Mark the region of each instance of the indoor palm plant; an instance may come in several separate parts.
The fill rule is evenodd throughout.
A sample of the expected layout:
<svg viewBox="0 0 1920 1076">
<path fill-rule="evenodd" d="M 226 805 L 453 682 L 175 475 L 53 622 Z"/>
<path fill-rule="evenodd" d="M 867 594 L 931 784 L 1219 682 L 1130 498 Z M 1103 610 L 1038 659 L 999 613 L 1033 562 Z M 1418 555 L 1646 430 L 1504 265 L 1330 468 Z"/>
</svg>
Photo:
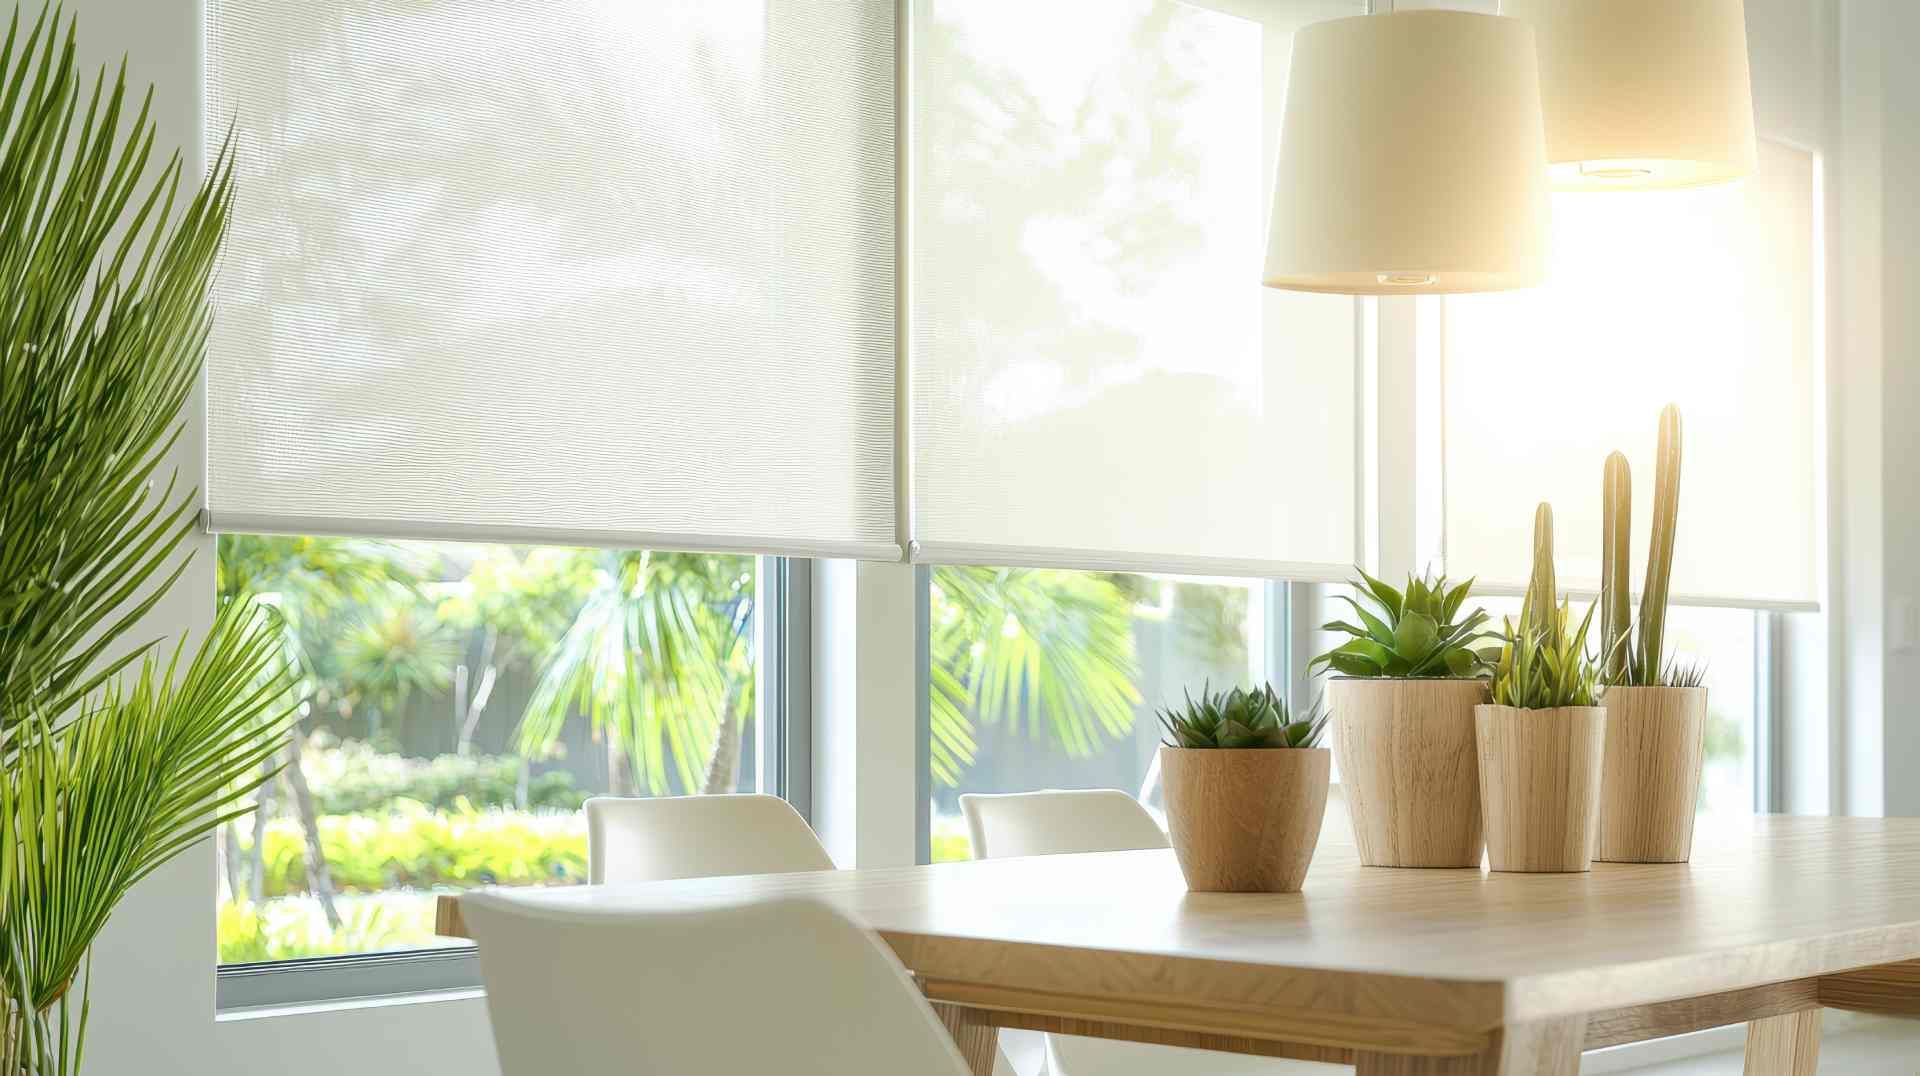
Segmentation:
<svg viewBox="0 0 1920 1076">
<path fill-rule="evenodd" d="M 1649 556 L 1635 624 L 1629 575 L 1631 480 L 1626 458 L 1616 451 L 1607 458 L 1604 472 L 1601 639 L 1607 722 L 1603 790 L 1596 859 L 1627 862 L 1683 862 L 1689 859 L 1704 752 L 1708 697 L 1699 667 L 1682 664 L 1666 653 L 1665 629 L 1677 523 L 1682 441 L 1681 415 L 1671 404 L 1661 411 Z"/>
<path fill-rule="evenodd" d="M 1473 646 L 1489 636 L 1486 611 L 1466 608 L 1473 580 L 1450 586 L 1445 577 L 1409 577 L 1402 591 L 1356 568 L 1355 597 L 1343 597 L 1360 623 L 1334 620 L 1323 627 L 1351 638 L 1314 659 L 1310 667 L 1326 666 L 1336 674 L 1327 688 L 1333 717 L 1333 744 L 1359 855 L 1364 865 L 1408 867 L 1478 867 L 1484 850 L 1473 708 L 1487 700 L 1486 659 Z"/>
<path fill-rule="evenodd" d="M 1605 713 L 1597 704 L 1600 671 L 1586 649 L 1595 607 L 1590 606 L 1576 628 L 1570 603 L 1557 600 L 1551 508 L 1542 503 L 1536 513 L 1532 578 L 1517 621 L 1508 621 L 1492 684 L 1492 702 L 1475 708 L 1481 794 L 1489 860 L 1493 870 L 1528 872 L 1584 871 L 1591 868 L 1598 819 Z"/>
<path fill-rule="evenodd" d="M 1253 689 L 1203 690 L 1197 700 L 1188 695 L 1185 705 L 1158 715 L 1169 736 L 1159 751 L 1171 839 L 1189 889 L 1205 892 L 1234 891 L 1295 892 L 1300 890 L 1317 845 L 1330 781 L 1331 752 L 1317 746 L 1327 717 L 1317 704 L 1298 717 L 1269 684 Z"/>
<path fill-rule="evenodd" d="M 199 496 L 153 482 L 183 428 L 178 416 L 197 380 L 208 332 L 207 284 L 226 228 L 231 169 L 223 152 L 205 183 L 181 204 L 179 155 L 152 174 L 154 129 L 145 111 L 126 123 L 124 73 L 108 87 L 104 73 L 83 96 L 73 30 L 45 11 L 24 34 L 16 12 L 0 64 L 0 447 L 0 656 L 0 1071 L 37 1075 L 79 1071 L 87 1021 L 85 967 L 93 940 L 129 887 L 234 814 L 286 730 L 290 682 L 277 667 L 277 630 L 262 610 L 239 603 L 221 613 L 191 659 L 180 647 L 164 662 L 126 636 L 181 575 Z"/>
</svg>

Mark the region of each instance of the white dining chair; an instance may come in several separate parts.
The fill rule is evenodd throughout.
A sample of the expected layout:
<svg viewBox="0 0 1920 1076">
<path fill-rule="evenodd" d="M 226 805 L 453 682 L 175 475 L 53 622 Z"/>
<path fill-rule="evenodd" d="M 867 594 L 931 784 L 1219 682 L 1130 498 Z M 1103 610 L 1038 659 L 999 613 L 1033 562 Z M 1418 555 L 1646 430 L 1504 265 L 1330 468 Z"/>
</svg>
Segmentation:
<svg viewBox="0 0 1920 1076">
<path fill-rule="evenodd" d="M 588 876 L 592 884 L 652 881 L 694 877 L 832 870 L 836 866 L 806 821 L 785 801 L 772 795 L 738 794 L 649 798 L 593 797 L 584 803 L 588 829 Z"/>
<path fill-rule="evenodd" d="M 568 908 L 524 894 L 497 892 L 463 896 L 461 911 L 477 947 L 502 1076 L 742 1076 L 895 1076 L 900 1073 L 969 1076 L 952 1039 L 892 952 L 869 933 L 817 901 L 781 900 L 727 908 L 652 913 Z"/>
<path fill-rule="evenodd" d="M 1111 789 L 1053 790 L 1007 794 L 968 794 L 958 797 L 967 822 L 974 858 L 982 859 L 1057 854 L 1168 848 L 1168 839 L 1152 816 L 1128 793 Z"/>
<path fill-rule="evenodd" d="M 1008 794 L 969 794 L 960 796 L 960 806 L 968 824 L 974 858 L 989 858 L 1168 848 L 1168 838 L 1150 813 L 1128 793 L 1109 789 L 1055 790 Z M 1318 1076 L 1352 1072 L 1346 1067 L 1102 1039 L 1050 1034 L 1045 1038 L 1048 1076 L 1158 1076 L 1175 1072 L 1190 1076 Z"/>
<path fill-rule="evenodd" d="M 651 798 L 591 797 L 584 806 L 588 825 L 588 874 L 591 884 L 632 883 L 694 877 L 832 870 L 836 866 L 808 823 L 785 800 L 770 795 L 738 794 Z M 1044 1043 L 1037 1034 L 1005 1033 L 995 1076 L 1036 1076 L 1044 1069 Z"/>
</svg>

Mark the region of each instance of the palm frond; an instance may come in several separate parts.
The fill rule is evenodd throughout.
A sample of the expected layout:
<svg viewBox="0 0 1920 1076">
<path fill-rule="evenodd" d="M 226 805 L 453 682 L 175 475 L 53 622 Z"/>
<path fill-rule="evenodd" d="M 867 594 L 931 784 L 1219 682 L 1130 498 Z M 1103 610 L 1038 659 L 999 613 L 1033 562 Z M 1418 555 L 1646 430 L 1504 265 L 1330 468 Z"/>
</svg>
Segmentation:
<svg viewBox="0 0 1920 1076">
<path fill-rule="evenodd" d="M 61 726 L 47 712 L 35 711 L 17 721 L 10 763 L 0 778 L 0 919 L 7 923 L 6 946 L 0 950 L 0 978 L 14 1013 L 40 1013 L 61 1000 L 109 915 L 131 887 L 185 848 L 248 809 L 241 801 L 271 775 L 261 766 L 281 745 L 296 711 L 289 689 L 293 671 L 277 664 L 279 626 L 250 603 L 234 603 L 219 615 L 205 640 L 187 663 L 184 641 L 165 663 L 149 654 L 132 686 L 112 685 Z"/>
<path fill-rule="evenodd" d="M 124 637 L 185 568 L 177 552 L 193 525 L 198 492 L 154 487 L 155 472 L 182 430 L 178 415 L 199 375 L 210 321 L 206 290 L 226 228 L 232 193 L 232 157 L 223 146 L 207 179 L 176 211 L 183 175 L 177 152 L 155 172 L 151 93 L 129 121 L 124 65 L 109 85 L 103 72 L 83 96 L 71 19 L 61 35 L 56 13 L 44 9 L 22 41 L 17 10 L 0 61 L 0 314 L 0 578 L 9 581 L 0 598 L 0 739 L 36 711 L 62 713 L 138 657 L 141 646 L 122 654 Z"/>
<path fill-rule="evenodd" d="M 655 795 L 698 792 L 704 783 L 706 765 L 722 723 L 749 709 L 737 702 L 728 710 L 728 684 L 751 680 L 748 655 L 753 602 L 751 575 L 739 557 L 635 551 L 607 554 L 596 586 L 545 661 L 516 735 L 516 749 L 530 758 L 551 754 L 573 716 L 585 716 L 596 739 L 604 739 L 624 757 L 637 787 Z"/>
</svg>

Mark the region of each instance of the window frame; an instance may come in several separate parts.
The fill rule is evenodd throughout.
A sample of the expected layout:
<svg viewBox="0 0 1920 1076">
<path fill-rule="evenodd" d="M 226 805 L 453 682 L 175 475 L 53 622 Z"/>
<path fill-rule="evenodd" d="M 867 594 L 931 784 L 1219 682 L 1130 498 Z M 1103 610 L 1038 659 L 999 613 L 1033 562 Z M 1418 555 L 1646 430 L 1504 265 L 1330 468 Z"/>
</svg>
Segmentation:
<svg viewBox="0 0 1920 1076">
<path fill-rule="evenodd" d="M 760 605 L 755 617 L 758 716 L 754 743 L 762 791 L 782 797 L 811 822 L 811 559 L 762 556 L 756 558 Z M 477 954 L 471 944 L 436 948 L 224 964 L 215 961 L 215 1013 L 219 1016 L 290 1007 L 441 994 L 469 995 L 478 993 L 482 982 Z"/>
</svg>

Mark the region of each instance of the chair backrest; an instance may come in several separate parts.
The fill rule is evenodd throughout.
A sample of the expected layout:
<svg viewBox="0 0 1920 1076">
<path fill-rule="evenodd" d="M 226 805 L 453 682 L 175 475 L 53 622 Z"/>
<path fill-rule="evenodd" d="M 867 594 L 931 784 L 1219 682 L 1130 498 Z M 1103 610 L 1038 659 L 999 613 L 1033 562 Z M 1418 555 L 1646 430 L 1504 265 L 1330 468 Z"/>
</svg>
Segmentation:
<svg viewBox="0 0 1920 1076">
<path fill-rule="evenodd" d="M 589 851 L 588 880 L 594 884 L 651 881 L 695 877 L 830 870 L 836 866 L 804 819 L 785 801 L 770 795 L 744 794 L 640 799 L 597 797 L 586 800 Z"/>
<path fill-rule="evenodd" d="M 903 1073 L 967 1076 L 967 1069 L 950 1037 L 892 953 L 867 932 L 816 901 L 778 900 L 737 907 L 652 913 L 567 908 L 523 894 L 487 893 L 462 897 L 462 916 L 477 944 L 502 1076 L 733 1076 L 774 1072 L 789 1076 L 888 1076 Z"/>
<path fill-rule="evenodd" d="M 1149 813 L 1133 797 L 1114 789 L 1058 790 L 996 795 L 962 794 L 960 804 L 968 823 L 974 858 L 986 858 L 1165 848 L 1169 846 L 1167 837 Z"/>
</svg>

